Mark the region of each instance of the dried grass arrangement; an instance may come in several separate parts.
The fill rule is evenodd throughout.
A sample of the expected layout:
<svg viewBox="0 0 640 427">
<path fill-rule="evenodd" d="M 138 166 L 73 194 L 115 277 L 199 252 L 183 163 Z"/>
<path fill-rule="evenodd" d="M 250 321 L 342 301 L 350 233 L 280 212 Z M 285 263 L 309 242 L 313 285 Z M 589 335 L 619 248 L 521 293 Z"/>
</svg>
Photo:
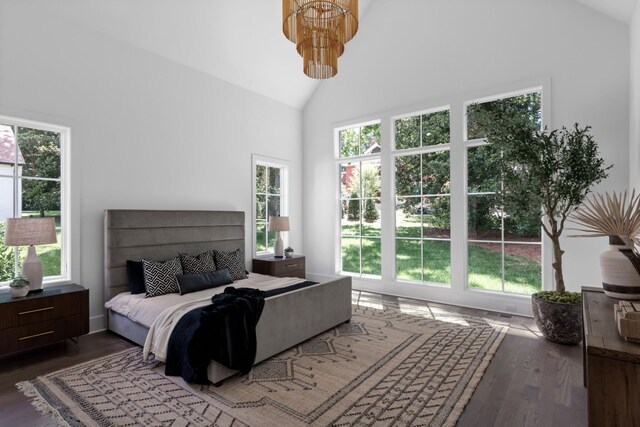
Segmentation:
<svg viewBox="0 0 640 427">
<path fill-rule="evenodd" d="M 629 198 L 627 191 L 619 194 L 615 192 L 595 195 L 585 201 L 581 207 L 571 215 L 570 221 L 583 227 L 572 229 L 587 234 L 573 235 L 569 237 L 585 237 L 618 236 L 630 248 L 637 254 L 640 243 L 640 194 L 636 195 L 634 190 Z"/>
</svg>

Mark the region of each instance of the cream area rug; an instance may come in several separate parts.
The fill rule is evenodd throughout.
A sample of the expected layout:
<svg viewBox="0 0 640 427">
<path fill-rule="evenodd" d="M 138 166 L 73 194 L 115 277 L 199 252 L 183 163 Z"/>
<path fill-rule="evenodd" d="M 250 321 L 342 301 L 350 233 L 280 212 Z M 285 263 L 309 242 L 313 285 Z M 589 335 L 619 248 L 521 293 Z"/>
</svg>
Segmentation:
<svg viewBox="0 0 640 427">
<path fill-rule="evenodd" d="M 134 348 L 17 384 L 38 410 L 50 415 L 57 424 L 72 426 L 343 426 L 379 425 L 454 426 L 508 329 L 506 325 L 495 321 L 464 316 L 423 306 L 398 304 L 365 297 L 354 300 L 352 322 L 339 326 L 257 365 L 245 376 L 236 375 L 219 387 L 186 384 L 181 378 L 164 376 L 164 364 L 153 361 L 142 362 L 141 349 Z"/>
</svg>

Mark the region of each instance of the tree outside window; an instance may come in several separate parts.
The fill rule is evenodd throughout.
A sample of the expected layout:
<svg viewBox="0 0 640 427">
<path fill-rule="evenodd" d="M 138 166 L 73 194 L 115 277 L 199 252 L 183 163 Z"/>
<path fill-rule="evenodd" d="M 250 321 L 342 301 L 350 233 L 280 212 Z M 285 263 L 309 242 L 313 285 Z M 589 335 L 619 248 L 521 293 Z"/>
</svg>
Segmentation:
<svg viewBox="0 0 640 427">
<path fill-rule="evenodd" d="M 381 233 L 381 181 L 380 158 L 380 123 L 344 128 L 338 132 L 340 197 L 339 215 L 341 219 L 340 243 L 341 259 L 341 271 L 357 275 L 381 276 Z"/>
<path fill-rule="evenodd" d="M 487 128 L 495 116 L 520 116 L 535 124 L 539 129 L 541 125 L 541 94 L 537 91 L 515 96 L 509 96 L 487 102 L 473 103 L 467 107 L 467 139 L 481 144 L 469 144 L 467 149 L 468 203 L 468 286 L 474 288 L 513 293 L 530 294 L 542 289 L 542 267 L 541 263 L 542 245 L 541 229 L 539 223 L 539 211 L 532 211 L 530 217 L 520 217 L 517 222 L 502 206 L 501 195 L 502 189 L 500 153 L 483 143 Z"/>
</svg>

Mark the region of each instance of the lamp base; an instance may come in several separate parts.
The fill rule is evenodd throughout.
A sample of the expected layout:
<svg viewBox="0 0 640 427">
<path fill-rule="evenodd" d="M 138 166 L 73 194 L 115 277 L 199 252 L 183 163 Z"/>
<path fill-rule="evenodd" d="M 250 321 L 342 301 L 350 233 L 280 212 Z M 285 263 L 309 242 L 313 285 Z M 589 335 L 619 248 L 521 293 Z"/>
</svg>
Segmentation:
<svg viewBox="0 0 640 427">
<path fill-rule="evenodd" d="M 276 231 L 276 238 L 274 248 L 274 257 L 277 258 L 282 258 L 284 257 L 283 242 L 280 231 Z"/>
<path fill-rule="evenodd" d="M 22 275 L 29 280 L 29 288 L 30 292 L 35 291 L 41 290 L 42 283 L 43 277 L 42 266 L 40 261 L 36 253 L 35 247 L 32 244 L 28 249 L 27 257 L 25 259 L 23 263 L 22 270 Z"/>
</svg>

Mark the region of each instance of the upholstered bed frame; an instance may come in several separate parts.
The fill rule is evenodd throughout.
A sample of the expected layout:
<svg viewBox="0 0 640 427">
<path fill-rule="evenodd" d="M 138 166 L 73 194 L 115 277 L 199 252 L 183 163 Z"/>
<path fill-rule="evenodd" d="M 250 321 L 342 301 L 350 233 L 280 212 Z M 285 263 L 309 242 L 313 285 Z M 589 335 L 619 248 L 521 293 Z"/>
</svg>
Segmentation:
<svg viewBox="0 0 640 427">
<path fill-rule="evenodd" d="M 245 247 L 244 212 L 228 211 L 170 211 L 148 210 L 106 210 L 104 226 L 104 249 L 105 302 L 121 292 L 128 291 L 126 261 L 144 258 L 163 260 L 176 256 L 178 252 L 197 254 L 213 249 L 229 251 Z M 256 363 L 264 360 L 339 324 L 351 320 L 351 277 L 344 277 L 266 299 L 263 312 L 257 326 L 257 348 Z M 108 329 L 140 345 L 144 344 L 149 329 L 108 309 Z M 236 372 L 212 361 L 208 369 L 208 378 L 214 383 L 218 383 Z"/>
</svg>

